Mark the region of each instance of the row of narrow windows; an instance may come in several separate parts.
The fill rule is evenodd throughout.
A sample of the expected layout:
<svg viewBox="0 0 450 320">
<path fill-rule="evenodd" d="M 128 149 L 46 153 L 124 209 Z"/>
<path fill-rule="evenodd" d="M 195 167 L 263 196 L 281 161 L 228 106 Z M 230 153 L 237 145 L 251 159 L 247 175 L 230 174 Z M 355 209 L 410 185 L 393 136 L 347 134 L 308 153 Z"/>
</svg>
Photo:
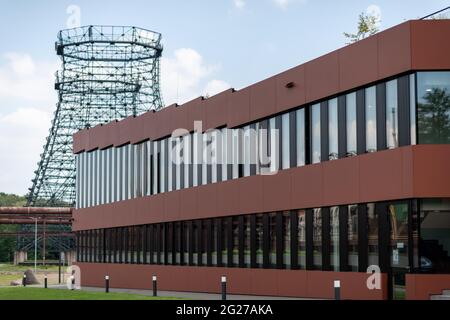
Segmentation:
<svg viewBox="0 0 450 320">
<path fill-rule="evenodd" d="M 78 209 L 140 197 L 260 174 L 273 174 L 280 170 L 418 143 L 450 143 L 450 108 L 449 104 L 450 72 L 421 72 L 416 74 L 407 75 L 278 115 L 235 129 L 221 128 L 203 133 L 195 132 L 142 143 L 86 152 L 76 155 L 76 205 Z"/>
<path fill-rule="evenodd" d="M 383 255 L 392 254 L 383 250 L 398 250 L 392 262 L 385 262 L 391 267 L 408 268 L 410 264 L 409 255 L 414 244 L 409 242 L 409 217 L 413 211 L 410 202 L 397 202 L 395 203 L 376 203 L 259 214 L 174 222 L 107 229 L 81 231 L 77 233 L 77 257 L 79 262 L 106 263 L 154 264 L 205 266 L 294 269 L 305 269 L 365 272 L 368 266 L 382 264 Z M 417 232 L 415 231 L 413 241 L 417 242 Z M 390 221 L 390 225 L 383 224 Z"/>
</svg>

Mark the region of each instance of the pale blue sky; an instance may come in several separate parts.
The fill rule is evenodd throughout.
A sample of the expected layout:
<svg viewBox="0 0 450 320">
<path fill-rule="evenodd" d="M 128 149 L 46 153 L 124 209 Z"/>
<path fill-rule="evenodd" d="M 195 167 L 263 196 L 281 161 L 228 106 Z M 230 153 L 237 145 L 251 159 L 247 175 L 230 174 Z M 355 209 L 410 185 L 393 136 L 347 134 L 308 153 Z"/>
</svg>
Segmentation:
<svg viewBox="0 0 450 320">
<path fill-rule="evenodd" d="M 162 66 L 163 98 L 166 103 L 182 102 L 205 93 L 211 94 L 231 86 L 238 89 L 246 86 L 345 45 L 343 31 L 354 31 L 358 15 L 372 5 L 378 7 L 381 13 L 380 29 L 386 29 L 403 21 L 420 17 L 449 5 L 449 0 L 408 1 L 404 0 L 387 1 L 375 0 L 220 0 L 161 1 L 137 0 L 120 1 L 112 0 L 38 0 L 0 0 L 0 169 L 0 192 L 25 194 L 36 167 L 55 107 L 56 97 L 53 91 L 53 74 L 60 66 L 54 51 L 54 44 L 58 30 L 65 28 L 68 17 L 66 11 L 69 5 L 78 5 L 81 10 L 81 24 L 133 25 L 162 33 L 164 48 Z"/>
</svg>

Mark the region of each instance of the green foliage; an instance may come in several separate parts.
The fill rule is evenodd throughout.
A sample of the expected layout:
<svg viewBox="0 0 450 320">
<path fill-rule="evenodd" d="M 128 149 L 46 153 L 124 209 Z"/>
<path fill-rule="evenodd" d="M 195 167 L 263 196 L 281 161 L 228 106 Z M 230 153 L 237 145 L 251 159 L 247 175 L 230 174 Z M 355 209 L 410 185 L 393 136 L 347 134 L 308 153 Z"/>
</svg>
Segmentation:
<svg viewBox="0 0 450 320">
<path fill-rule="evenodd" d="M 11 262 L 13 259 L 13 254 L 16 247 L 16 238 L 8 236 L 9 237 L 4 237 L 0 236 L 0 262 Z M 26 203 L 26 197 L 10 194 L 0 193 L 0 207 L 23 207 Z M 19 230 L 19 226 L 13 225 L 0 225 L 0 232 L 14 232 Z"/>
<path fill-rule="evenodd" d="M 379 31 L 377 25 L 379 21 L 378 17 L 373 15 L 369 15 L 364 13 L 361 13 L 358 18 L 358 29 L 357 33 L 348 33 L 344 32 L 344 36 L 349 40 L 348 44 L 354 43 L 367 37 L 373 35 Z"/>
<path fill-rule="evenodd" d="M 450 140 L 450 95 L 448 94 L 446 89 L 437 88 L 433 88 L 423 96 L 424 103 L 418 103 L 418 125 L 420 129 L 420 142 L 426 144 L 432 143 L 437 144 L 447 144 Z"/>
<path fill-rule="evenodd" d="M 0 207 L 23 207 L 26 203 L 26 199 L 24 196 L 20 196 L 12 194 L 8 194 L 1 192 L 0 193 Z"/>
</svg>

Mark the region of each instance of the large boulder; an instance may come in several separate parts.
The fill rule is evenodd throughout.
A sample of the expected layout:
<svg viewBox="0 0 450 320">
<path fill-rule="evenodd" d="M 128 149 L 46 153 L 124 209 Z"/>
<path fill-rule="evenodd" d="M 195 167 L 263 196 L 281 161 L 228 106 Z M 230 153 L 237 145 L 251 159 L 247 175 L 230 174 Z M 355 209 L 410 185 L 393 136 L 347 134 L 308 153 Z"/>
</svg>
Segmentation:
<svg viewBox="0 0 450 320">
<path fill-rule="evenodd" d="M 33 272 L 32 270 L 27 270 L 26 272 L 25 270 L 26 280 L 26 285 L 36 285 L 40 284 Z"/>
</svg>

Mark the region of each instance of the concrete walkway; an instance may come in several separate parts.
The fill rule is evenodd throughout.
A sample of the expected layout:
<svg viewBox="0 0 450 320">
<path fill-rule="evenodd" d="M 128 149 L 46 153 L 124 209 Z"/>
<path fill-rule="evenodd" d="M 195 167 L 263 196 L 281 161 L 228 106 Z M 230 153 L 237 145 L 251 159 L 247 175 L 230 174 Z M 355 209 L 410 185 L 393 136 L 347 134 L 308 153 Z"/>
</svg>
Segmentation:
<svg viewBox="0 0 450 320">
<path fill-rule="evenodd" d="M 219 294 L 191 292 L 161 291 L 158 291 L 158 296 L 165 297 L 172 297 L 183 298 L 193 300 L 221 300 L 221 295 Z M 243 295 L 232 295 L 227 295 L 227 300 L 311 300 L 309 299 L 286 297 L 259 296 Z M 110 292 L 116 292 L 152 296 L 153 294 L 152 290 L 125 289 L 110 288 Z M 82 287 L 82 290 L 87 291 L 104 292 L 105 288 L 91 287 Z M 67 289 L 67 287 L 63 285 L 59 285 L 57 286 L 49 286 L 49 288 L 58 289 Z"/>
</svg>

